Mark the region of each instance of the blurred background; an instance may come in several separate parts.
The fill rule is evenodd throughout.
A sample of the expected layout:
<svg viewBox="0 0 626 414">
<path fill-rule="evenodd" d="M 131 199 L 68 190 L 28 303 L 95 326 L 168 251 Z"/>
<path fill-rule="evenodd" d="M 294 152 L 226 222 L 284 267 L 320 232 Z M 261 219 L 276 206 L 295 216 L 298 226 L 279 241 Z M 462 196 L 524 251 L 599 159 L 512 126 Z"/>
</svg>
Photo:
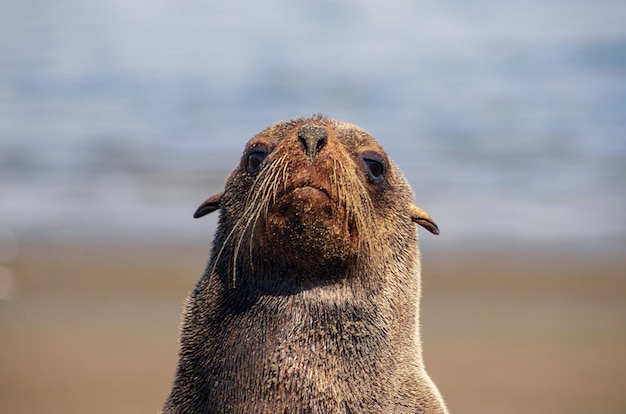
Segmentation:
<svg viewBox="0 0 626 414">
<path fill-rule="evenodd" d="M 269 1 L 262 2 L 74 0 L 42 1 L 3 0 L 0 9 L 0 411 L 9 413 L 58 412 L 156 412 L 165 397 L 175 368 L 179 307 L 204 268 L 217 217 L 195 222 L 190 216 L 201 201 L 221 188 L 247 140 L 273 122 L 319 112 L 361 126 L 378 139 L 405 174 L 416 193 L 416 203 L 432 215 L 443 231 L 437 238 L 423 232 L 424 280 L 423 320 L 427 363 L 453 412 L 480 413 L 624 413 L 626 405 L 626 163 L 626 3 L 616 0 L 499 2 L 494 0 L 429 2 L 401 0 Z"/>
</svg>

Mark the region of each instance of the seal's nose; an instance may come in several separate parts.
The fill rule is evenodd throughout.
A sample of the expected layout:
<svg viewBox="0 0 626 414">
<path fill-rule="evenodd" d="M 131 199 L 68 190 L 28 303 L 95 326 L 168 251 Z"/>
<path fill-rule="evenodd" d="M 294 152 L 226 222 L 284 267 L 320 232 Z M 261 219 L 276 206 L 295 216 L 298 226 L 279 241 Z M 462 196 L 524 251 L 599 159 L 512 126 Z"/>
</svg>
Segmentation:
<svg viewBox="0 0 626 414">
<path fill-rule="evenodd" d="M 311 125 L 304 125 L 298 129 L 298 137 L 301 142 L 302 143 L 309 162 L 312 162 L 316 155 L 326 143 L 328 136 L 327 130 L 323 127 Z"/>
</svg>

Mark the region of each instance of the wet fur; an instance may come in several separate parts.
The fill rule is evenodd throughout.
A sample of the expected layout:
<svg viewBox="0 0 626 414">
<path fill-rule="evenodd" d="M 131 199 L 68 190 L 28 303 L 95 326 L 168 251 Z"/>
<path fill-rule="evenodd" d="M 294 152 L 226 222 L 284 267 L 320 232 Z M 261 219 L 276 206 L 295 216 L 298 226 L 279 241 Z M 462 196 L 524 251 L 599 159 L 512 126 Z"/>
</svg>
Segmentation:
<svg viewBox="0 0 626 414">
<path fill-rule="evenodd" d="M 250 141 L 240 164 L 229 176 L 224 193 L 211 198 L 199 209 L 199 216 L 220 208 L 220 217 L 211 259 L 202 278 L 188 299 L 183 317 L 180 358 L 173 389 L 164 407 L 164 413 L 338 413 L 446 413 L 445 405 L 423 367 L 419 327 L 420 270 L 415 223 L 436 228 L 430 217 L 412 203 L 413 195 L 403 176 L 374 139 L 358 127 L 320 116 L 279 123 L 266 129 Z M 329 131 L 328 143 L 312 161 L 307 161 L 295 135 L 300 125 L 321 125 Z M 384 185 L 374 185 L 367 177 L 359 157 L 363 149 L 382 154 L 387 168 Z M 256 177 L 245 172 L 245 158 L 248 149 L 260 143 L 272 149 Z M 316 191 L 295 192 L 291 185 L 306 183 L 323 189 L 329 200 Z"/>
</svg>

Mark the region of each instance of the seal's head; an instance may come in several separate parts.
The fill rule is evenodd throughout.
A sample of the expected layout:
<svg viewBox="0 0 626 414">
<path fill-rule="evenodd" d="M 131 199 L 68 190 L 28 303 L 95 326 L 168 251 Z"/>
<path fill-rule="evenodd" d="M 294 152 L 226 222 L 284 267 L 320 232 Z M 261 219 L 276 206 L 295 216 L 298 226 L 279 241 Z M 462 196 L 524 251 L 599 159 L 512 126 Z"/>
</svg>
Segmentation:
<svg viewBox="0 0 626 414">
<path fill-rule="evenodd" d="M 255 274 L 305 284 L 314 284 L 366 274 L 358 268 L 377 266 L 373 259 L 384 260 L 376 251 L 378 243 L 391 244 L 389 251 L 409 250 L 415 245 L 415 230 L 412 222 L 417 223 L 436 235 L 440 232 L 431 217 L 412 203 L 413 195 L 405 179 L 375 139 L 359 127 L 317 115 L 307 119 L 300 118 L 270 126 L 249 141 L 239 164 L 228 177 L 224 192 L 208 198 L 193 215 L 197 218 L 221 208 L 220 222 L 215 244 L 222 251 L 214 252 L 213 266 L 227 266 L 233 285 L 240 276 L 248 279 Z"/>
</svg>

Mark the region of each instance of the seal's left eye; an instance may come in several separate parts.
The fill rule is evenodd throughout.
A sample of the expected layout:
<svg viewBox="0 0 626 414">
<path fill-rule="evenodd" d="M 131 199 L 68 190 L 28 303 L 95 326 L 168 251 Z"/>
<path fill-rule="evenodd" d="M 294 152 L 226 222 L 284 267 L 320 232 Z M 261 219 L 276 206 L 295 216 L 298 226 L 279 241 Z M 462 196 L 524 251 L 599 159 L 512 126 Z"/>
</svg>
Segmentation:
<svg viewBox="0 0 626 414">
<path fill-rule="evenodd" d="M 373 154 L 367 153 L 362 156 L 363 162 L 370 180 L 376 183 L 380 183 L 384 182 L 385 166 L 384 162 L 376 155 L 378 154 Z"/>
<path fill-rule="evenodd" d="M 254 150 L 248 154 L 246 161 L 246 169 L 249 174 L 256 174 L 259 170 L 262 163 L 265 159 L 267 155 L 266 151 Z"/>
<path fill-rule="evenodd" d="M 375 160 L 371 159 L 364 159 L 364 161 L 367 167 L 368 167 L 369 173 L 372 177 L 373 178 L 378 180 L 383 178 L 384 169 L 383 165 L 379 162 Z"/>
</svg>

